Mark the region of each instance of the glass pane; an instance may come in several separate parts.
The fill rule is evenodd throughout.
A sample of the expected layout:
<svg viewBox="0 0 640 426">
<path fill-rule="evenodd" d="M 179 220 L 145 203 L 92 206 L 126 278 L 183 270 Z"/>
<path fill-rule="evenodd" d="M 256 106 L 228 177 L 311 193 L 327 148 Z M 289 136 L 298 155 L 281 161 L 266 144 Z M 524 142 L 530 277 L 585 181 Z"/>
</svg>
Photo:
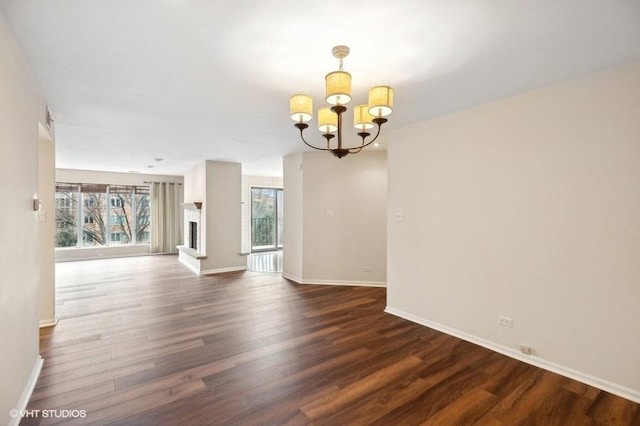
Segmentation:
<svg viewBox="0 0 640 426">
<path fill-rule="evenodd" d="M 106 215 L 106 193 L 89 193 L 83 192 L 82 197 L 83 236 L 82 240 L 83 246 L 96 246 L 105 245 L 107 242 Z"/>
<path fill-rule="evenodd" d="M 137 243 L 150 243 L 150 208 L 149 195 L 136 195 L 136 229 Z"/>
<path fill-rule="evenodd" d="M 267 188 L 252 188 L 252 250 L 260 250 L 271 249 L 275 247 L 275 190 Z"/>
<path fill-rule="evenodd" d="M 131 244 L 132 240 L 132 229 L 133 225 L 132 218 L 132 207 L 131 202 L 132 198 L 132 194 L 117 193 L 119 194 L 110 194 L 110 229 L 111 245 Z"/>
<path fill-rule="evenodd" d="M 78 241 L 77 210 L 77 200 L 78 192 L 72 191 L 56 191 L 55 198 L 55 247 L 75 247 Z"/>
</svg>

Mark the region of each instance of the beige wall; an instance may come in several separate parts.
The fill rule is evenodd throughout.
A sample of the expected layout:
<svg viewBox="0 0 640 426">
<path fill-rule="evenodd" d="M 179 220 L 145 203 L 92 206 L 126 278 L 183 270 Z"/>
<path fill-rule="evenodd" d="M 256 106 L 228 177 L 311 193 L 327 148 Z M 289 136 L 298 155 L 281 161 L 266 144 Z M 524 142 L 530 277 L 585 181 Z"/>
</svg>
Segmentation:
<svg viewBox="0 0 640 426">
<path fill-rule="evenodd" d="M 301 162 L 294 156 L 285 158 L 285 213 L 284 217 L 285 253 L 294 248 L 287 245 L 290 238 L 297 239 L 300 224 L 288 214 L 302 214 L 302 266 L 297 268 L 302 277 L 295 276 L 290 255 L 284 258 L 285 275 L 293 279 L 300 278 L 302 282 L 337 284 L 382 285 L 386 284 L 386 218 L 387 184 L 386 152 L 367 152 L 338 159 L 327 153 L 303 153 Z M 292 182 L 302 201 L 291 199 L 296 196 L 296 191 L 290 191 Z M 287 206 L 289 202 L 296 204 L 290 210 Z M 299 185 L 303 188 L 300 194 Z"/>
<path fill-rule="evenodd" d="M 40 326 L 51 326 L 56 323 L 55 300 L 55 173 L 55 144 L 44 128 L 40 128 L 39 143 L 39 198 L 41 202 L 41 208 L 38 214 L 39 226 L 40 270 L 39 298 L 40 302 L 39 314 Z"/>
<path fill-rule="evenodd" d="M 216 271 L 230 269 L 246 269 L 247 264 L 246 256 L 241 255 L 241 193 L 242 175 L 241 164 L 237 163 L 213 161 L 207 161 L 207 189 L 206 210 L 207 224 L 206 228 L 207 250 L 207 258 L 202 263 L 202 270 L 207 271 Z"/>
<path fill-rule="evenodd" d="M 3 242 L 0 246 L 0 337 L 2 344 L 0 351 L 0 423 L 7 424 L 10 420 L 8 413 L 11 408 L 25 408 L 21 404 L 26 403 L 30 383 L 34 381 L 41 365 L 41 359 L 38 354 L 39 306 L 39 283 L 40 275 L 39 262 L 38 215 L 33 209 L 33 199 L 38 197 L 38 143 L 39 123 L 45 123 L 45 102 L 4 19 L 0 13 L 0 157 L 2 161 L 0 172 L 2 207 L 0 211 L 0 232 Z"/>
<path fill-rule="evenodd" d="M 533 356 L 521 356 L 526 360 L 597 385 L 627 397 L 640 400 L 640 96 L 640 62 L 622 68 L 530 92 L 394 132 L 389 137 L 389 263 L 388 308 L 391 312 L 456 334 L 517 357 L 519 344 L 533 347 Z M 513 319 L 513 328 L 497 325 L 499 314 Z M 396 213 L 403 214 L 403 222 L 393 221 Z"/>
<path fill-rule="evenodd" d="M 284 189 L 283 194 L 284 204 L 283 255 L 283 275 L 298 282 L 302 282 L 303 244 L 303 174 L 302 170 L 303 166 L 303 154 L 299 153 L 288 156 L 283 159 L 283 185 Z"/>
<path fill-rule="evenodd" d="M 196 259 L 182 252 L 180 254 L 181 261 L 199 273 L 213 273 L 246 269 L 246 256 L 241 255 L 241 188 L 242 180 L 240 163 L 223 162 L 207 160 L 191 169 L 185 176 L 184 180 L 185 202 L 203 202 L 200 220 L 201 228 L 201 247 L 199 252 L 207 258 Z"/>
</svg>

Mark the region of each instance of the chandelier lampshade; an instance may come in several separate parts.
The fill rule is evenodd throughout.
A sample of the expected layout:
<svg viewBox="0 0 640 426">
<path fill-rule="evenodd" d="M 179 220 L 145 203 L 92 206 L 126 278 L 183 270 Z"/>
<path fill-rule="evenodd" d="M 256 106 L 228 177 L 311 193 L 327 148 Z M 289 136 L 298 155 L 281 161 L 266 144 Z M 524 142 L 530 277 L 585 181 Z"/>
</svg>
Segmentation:
<svg viewBox="0 0 640 426">
<path fill-rule="evenodd" d="M 346 105 L 351 99 L 351 76 L 349 73 L 342 71 L 335 71 L 326 75 L 325 79 L 326 83 L 326 102 L 332 105 Z"/>
<path fill-rule="evenodd" d="M 357 105 L 354 109 L 354 126 L 358 131 L 357 135 L 361 138 L 361 144 L 351 147 L 343 147 L 342 129 L 343 115 L 347 110 L 346 106 L 351 100 L 351 75 L 343 70 L 343 60 L 349 53 L 349 47 L 340 45 L 332 49 L 333 56 L 339 59 L 339 70 L 328 73 L 325 77 L 326 89 L 326 102 L 331 106 L 318 109 L 318 128 L 326 140 L 326 147 L 319 147 L 306 141 L 303 131 L 310 126 L 305 123 L 313 118 L 313 106 L 312 98 L 307 95 L 295 95 L 290 98 L 290 116 L 296 122 L 295 127 L 299 129 L 301 139 L 305 144 L 314 149 L 332 152 L 334 156 L 341 158 L 349 154 L 355 154 L 374 142 L 380 134 L 381 126 L 388 121 L 385 117 L 393 112 L 393 89 L 388 86 L 376 86 L 369 91 L 368 104 L 364 105 Z M 377 125 L 377 132 L 372 139 L 366 140 L 372 135 L 368 132 Z M 332 140 L 335 136 L 337 140 L 337 148 Z"/>
<path fill-rule="evenodd" d="M 374 118 L 368 111 L 369 107 L 365 104 L 366 105 L 359 105 L 354 108 L 354 127 L 362 132 L 364 132 L 374 127 L 372 120 Z"/>
<path fill-rule="evenodd" d="M 337 114 L 332 111 L 330 107 L 323 107 L 318 110 L 318 127 L 321 132 L 325 134 L 334 132 L 337 130 L 338 122 L 338 118 Z"/>
<path fill-rule="evenodd" d="M 369 90 L 369 113 L 375 117 L 383 117 L 392 113 L 393 109 L 393 89 L 388 86 L 377 86 Z"/>
<path fill-rule="evenodd" d="M 311 120 L 313 116 L 313 105 L 312 98 L 307 95 L 299 94 L 291 97 L 290 100 L 290 114 L 292 119 L 297 122 L 306 122 Z"/>
</svg>

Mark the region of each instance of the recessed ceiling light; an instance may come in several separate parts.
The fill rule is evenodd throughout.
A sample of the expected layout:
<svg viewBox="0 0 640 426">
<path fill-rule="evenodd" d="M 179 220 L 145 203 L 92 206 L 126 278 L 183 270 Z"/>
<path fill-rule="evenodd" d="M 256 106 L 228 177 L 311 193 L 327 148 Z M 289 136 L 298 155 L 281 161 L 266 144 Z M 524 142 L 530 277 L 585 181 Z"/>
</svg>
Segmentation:
<svg viewBox="0 0 640 426">
<path fill-rule="evenodd" d="M 163 161 L 165 159 L 161 158 L 155 158 L 154 160 L 157 162 Z"/>
<path fill-rule="evenodd" d="M 152 165 L 149 165 L 146 167 L 150 168 L 154 168 L 156 166 Z"/>
</svg>

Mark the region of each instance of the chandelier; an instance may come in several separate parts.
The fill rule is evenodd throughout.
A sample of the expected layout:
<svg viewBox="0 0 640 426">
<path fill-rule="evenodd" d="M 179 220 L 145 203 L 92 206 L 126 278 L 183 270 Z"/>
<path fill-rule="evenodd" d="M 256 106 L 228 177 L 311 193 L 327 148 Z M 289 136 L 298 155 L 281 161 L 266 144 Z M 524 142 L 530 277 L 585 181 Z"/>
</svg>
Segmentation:
<svg viewBox="0 0 640 426">
<path fill-rule="evenodd" d="M 306 145 L 317 150 L 330 151 L 338 158 L 357 153 L 375 141 L 380 134 L 381 126 L 388 121 L 385 117 L 393 111 L 393 89 L 388 86 L 377 86 L 370 89 L 368 97 L 368 104 L 354 106 L 354 127 L 360 131 L 356 134 L 361 138 L 361 145 L 353 147 L 343 147 L 342 131 L 343 115 L 347 110 L 346 104 L 351 100 L 351 75 L 343 70 L 343 59 L 351 52 L 347 46 L 335 46 L 332 50 L 333 56 L 339 59 L 339 70 L 331 72 L 325 76 L 326 86 L 326 102 L 332 106 L 318 109 L 318 127 L 326 141 L 326 147 L 315 146 L 305 140 L 303 131 L 310 126 L 305 123 L 313 119 L 313 103 L 311 95 L 297 94 L 290 98 L 290 114 L 300 132 L 301 139 Z M 374 123 L 377 127 L 377 131 L 374 137 L 367 141 L 370 136 L 369 130 L 374 128 Z M 337 147 L 331 143 L 337 131 Z"/>
</svg>

